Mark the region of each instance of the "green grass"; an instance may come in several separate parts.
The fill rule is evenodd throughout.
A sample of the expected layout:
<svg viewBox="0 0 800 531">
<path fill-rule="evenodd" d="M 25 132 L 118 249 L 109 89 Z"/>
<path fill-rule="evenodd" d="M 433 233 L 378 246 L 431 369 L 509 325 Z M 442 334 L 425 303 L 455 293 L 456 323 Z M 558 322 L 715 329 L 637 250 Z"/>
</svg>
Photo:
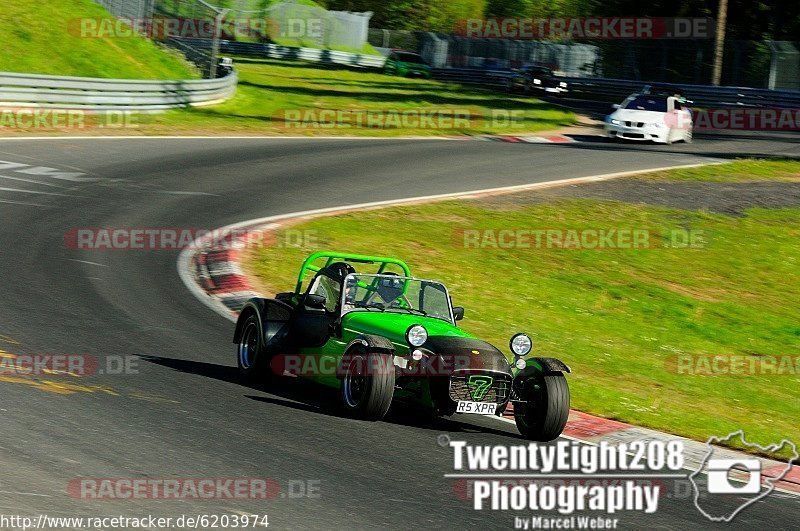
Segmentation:
<svg viewBox="0 0 800 531">
<path fill-rule="evenodd" d="M 510 97 L 505 94 L 451 83 L 386 76 L 381 73 L 341 68 L 324 68 L 309 63 L 238 57 L 235 61 L 240 77 L 236 97 L 219 105 L 167 112 L 163 114 L 139 117 L 139 131 L 144 134 L 172 133 L 203 134 L 214 132 L 291 135 L 359 135 L 380 136 L 476 134 L 506 133 L 519 134 L 555 129 L 574 123 L 574 114 L 532 98 Z M 495 111 L 505 113 L 512 111 L 519 114 L 511 121 L 473 120 L 468 127 L 451 128 L 407 127 L 368 128 L 360 127 L 312 128 L 286 128 L 278 113 L 287 109 L 383 110 L 400 112 L 411 110 L 468 109 L 489 118 Z"/>
<path fill-rule="evenodd" d="M 800 355 L 800 209 L 753 209 L 738 217 L 601 200 L 560 199 L 537 204 L 457 200 L 419 206 L 396 207 L 316 219 L 291 228 L 312 231 L 321 249 L 399 256 L 408 261 L 415 275 L 445 281 L 456 303 L 467 308 L 464 328 L 504 348 L 513 332 L 526 331 L 533 336 L 537 355 L 558 357 L 574 368 L 570 380 L 573 407 L 580 410 L 705 441 L 710 435 L 724 435 L 742 427 L 749 438 L 763 444 L 787 439 L 800 441 L 800 376 L 698 376 L 677 374 L 667 367 L 675 354 Z M 547 228 L 641 228 L 663 231 L 686 229 L 703 230 L 708 243 L 701 249 L 596 250 L 532 249 L 465 249 L 456 232 L 460 229 Z M 265 290 L 289 290 L 301 261 L 312 249 L 285 247 L 254 250 L 245 265 Z M 710 181 L 762 167 L 760 162 L 746 161 L 707 167 L 701 174 Z M 773 167 L 777 178 L 800 175 L 800 162 L 782 162 Z M 658 173 L 661 179 L 684 178 L 688 170 Z M 754 180 L 768 175 L 755 171 Z"/>
<path fill-rule="evenodd" d="M 637 178 L 652 180 L 660 180 L 666 178 L 671 180 L 692 181 L 735 182 L 761 180 L 784 181 L 800 181 L 800 175 L 796 161 L 778 159 L 774 160 L 752 159 L 742 159 L 731 165 L 727 164 L 721 167 L 705 166 L 649 173 Z"/>
<path fill-rule="evenodd" d="M 0 35 L 0 71 L 75 76 L 134 79 L 186 79 L 199 77 L 193 66 L 184 60 L 181 54 L 161 48 L 143 37 L 89 38 L 80 36 L 80 18 L 109 18 L 107 11 L 90 0 L 63 0 L 44 2 L 40 0 L 14 0 L 3 3 L 2 12 L 2 31 Z"/>
<path fill-rule="evenodd" d="M 405 135 L 520 134 L 556 129 L 574 122 L 573 113 L 537 100 L 519 97 L 511 98 L 493 91 L 447 83 L 391 77 L 376 72 L 319 66 L 311 63 L 236 57 L 239 80 L 236 96 L 218 105 L 177 110 L 159 114 L 134 115 L 127 121 L 128 127 L 113 129 L 61 129 L 47 132 L 107 135 L 115 131 L 124 134 L 212 134 L 401 136 Z M 186 79 L 199 76 L 195 69 L 178 54 L 141 37 L 82 38 L 78 29 L 82 18 L 109 20 L 110 14 L 89 0 L 65 0 L 55 3 L 45 3 L 35 0 L 20 0 L 4 7 L 4 30 L 0 37 L 4 53 L 0 55 L 0 71 L 111 78 L 148 79 Z M 423 125 L 390 123 L 380 127 L 364 127 L 339 124 L 335 127 L 286 127 L 280 111 L 310 109 L 401 113 L 408 111 L 453 113 L 453 109 L 468 110 L 473 118 L 468 123 L 451 126 L 447 124 Z M 19 130 L 10 134 L 46 133 L 42 130 Z"/>
<path fill-rule="evenodd" d="M 281 46 L 310 48 L 315 49 L 326 49 L 359 54 L 380 56 L 382 55 L 378 50 L 368 43 L 365 43 L 361 49 L 345 46 L 322 47 L 315 41 L 311 39 L 277 38 L 273 39 L 274 43 Z"/>
</svg>

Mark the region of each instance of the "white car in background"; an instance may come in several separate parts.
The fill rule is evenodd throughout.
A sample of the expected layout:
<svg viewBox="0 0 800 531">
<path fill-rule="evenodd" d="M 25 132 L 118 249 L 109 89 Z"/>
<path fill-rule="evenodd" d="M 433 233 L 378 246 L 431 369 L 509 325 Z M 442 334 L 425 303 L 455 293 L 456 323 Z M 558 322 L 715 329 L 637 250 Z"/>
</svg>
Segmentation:
<svg viewBox="0 0 800 531">
<path fill-rule="evenodd" d="M 615 106 L 615 111 L 606 116 L 604 130 L 606 137 L 629 140 L 648 141 L 670 144 L 676 141 L 692 142 L 692 113 L 683 105 L 688 102 L 682 96 L 661 94 L 650 94 L 645 92 L 630 95 L 623 103 Z"/>
</svg>

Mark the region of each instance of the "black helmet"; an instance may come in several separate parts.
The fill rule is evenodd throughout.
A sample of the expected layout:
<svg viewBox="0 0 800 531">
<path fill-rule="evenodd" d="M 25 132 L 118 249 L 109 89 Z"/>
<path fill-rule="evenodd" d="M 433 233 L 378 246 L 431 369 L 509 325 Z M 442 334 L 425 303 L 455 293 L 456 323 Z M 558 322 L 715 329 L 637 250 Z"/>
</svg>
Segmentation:
<svg viewBox="0 0 800 531">
<path fill-rule="evenodd" d="M 352 274 L 356 272 L 354 268 L 349 264 L 345 262 L 337 262 L 325 268 L 328 276 L 343 282 L 347 275 Z"/>
</svg>

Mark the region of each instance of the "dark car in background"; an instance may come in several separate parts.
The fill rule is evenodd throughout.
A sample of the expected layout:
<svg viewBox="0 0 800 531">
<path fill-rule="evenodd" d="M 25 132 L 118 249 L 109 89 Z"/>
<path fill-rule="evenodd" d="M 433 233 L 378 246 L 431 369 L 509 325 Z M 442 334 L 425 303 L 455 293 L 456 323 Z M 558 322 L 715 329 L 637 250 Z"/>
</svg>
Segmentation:
<svg viewBox="0 0 800 531">
<path fill-rule="evenodd" d="M 536 65 L 530 65 L 512 71 L 512 75 L 508 81 L 508 88 L 509 92 L 516 93 L 530 94 L 535 93 L 543 94 L 561 95 L 568 92 L 568 84 L 557 77 L 550 68 Z"/>
</svg>

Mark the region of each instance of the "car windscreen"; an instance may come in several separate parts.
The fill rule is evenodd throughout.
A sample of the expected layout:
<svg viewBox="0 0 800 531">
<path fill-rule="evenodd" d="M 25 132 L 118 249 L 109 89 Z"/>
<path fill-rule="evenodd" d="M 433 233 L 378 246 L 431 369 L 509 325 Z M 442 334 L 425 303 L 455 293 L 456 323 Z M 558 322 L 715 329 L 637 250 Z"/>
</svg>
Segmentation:
<svg viewBox="0 0 800 531">
<path fill-rule="evenodd" d="M 452 316 L 449 297 L 445 287 L 439 282 L 389 275 L 375 275 L 353 274 L 346 278 L 343 293 L 343 308 L 344 312 L 358 310 L 398 312 L 409 313 L 442 319 L 452 323 Z"/>
<path fill-rule="evenodd" d="M 667 112 L 667 100 L 665 97 L 643 96 L 637 96 L 624 103 L 621 108 L 625 109 L 663 112 Z"/>
<path fill-rule="evenodd" d="M 416 54 L 408 53 L 398 53 L 397 56 L 399 61 L 407 63 L 420 64 L 425 65 L 426 63 L 422 57 Z"/>
</svg>

